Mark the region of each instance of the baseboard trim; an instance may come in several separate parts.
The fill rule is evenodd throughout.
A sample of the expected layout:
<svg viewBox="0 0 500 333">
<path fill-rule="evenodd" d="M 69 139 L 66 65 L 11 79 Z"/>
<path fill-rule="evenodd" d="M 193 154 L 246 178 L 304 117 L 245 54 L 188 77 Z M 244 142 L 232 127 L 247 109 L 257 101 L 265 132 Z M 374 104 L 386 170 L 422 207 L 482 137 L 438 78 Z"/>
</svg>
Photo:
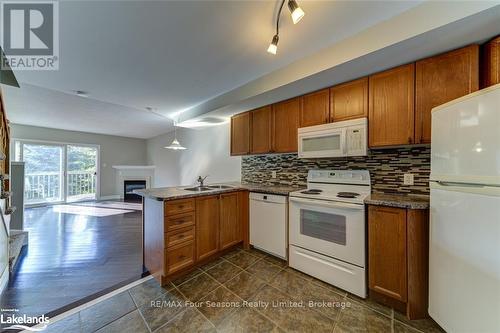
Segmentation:
<svg viewBox="0 0 500 333">
<path fill-rule="evenodd" d="M 99 200 L 119 200 L 121 198 L 120 195 L 110 195 L 106 196 L 103 196 L 99 197 L 98 201 Z"/>
</svg>

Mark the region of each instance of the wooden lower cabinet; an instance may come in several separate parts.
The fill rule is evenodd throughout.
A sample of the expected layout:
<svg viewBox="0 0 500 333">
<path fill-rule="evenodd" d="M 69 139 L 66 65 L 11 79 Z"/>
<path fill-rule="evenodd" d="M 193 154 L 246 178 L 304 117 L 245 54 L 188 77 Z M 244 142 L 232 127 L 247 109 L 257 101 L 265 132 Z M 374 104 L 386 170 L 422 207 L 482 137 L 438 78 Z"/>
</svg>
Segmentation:
<svg viewBox="0 0 500 333">
<path fill-rule="evenodd" d="M 238 193 L 220 194 L 220 222 L 219 226 L 220 230 L 219 235 L 219 245 L 221 250 L 228 248 L 242 241 L 242 230 L 239 218 L 238 208 Z"/>
<path fill-rule="evenodd" d="M 206 196 L 202 197 L 196 198 L 196 227 L 197 231 L 196 238 L 196 256 L 197 260 L 201 260 L 210 256 L 218 252 L 219 248 L 219 196 Z"/>
<path fill-rule="evenodd" d="M 239 243 L 243 243 L 244 247 L 248 249 L 249 192 L 244 190 L 234 192 L 202 196 L 194 198 L 174 200 L 162 202 L 155 199 L 145 198 L 143 203 L 144 221 L 144 264 L 148 271 L 164 285 L 174 278 L 192 269 L 199 264 L 203 264 L 220 255 Z"/>
<path fill-rule="evenodd" d="M 414 210 L 381 206 L 375 206 L 369 205 L 368 212 L 369 284 L 370 297 L 405 313 L 409 319 L 418 319 L 427 317 L 428 295 L 428 210 Z"/>
<path fill-rule="evenodd" d="M 171 274 L 193 265 L 195 261 L 195 246 L 194 241 L 190 241 L 190 242 L 178 244 L 169 248 L 166 252 L 166 273 Z"/>
</svg>

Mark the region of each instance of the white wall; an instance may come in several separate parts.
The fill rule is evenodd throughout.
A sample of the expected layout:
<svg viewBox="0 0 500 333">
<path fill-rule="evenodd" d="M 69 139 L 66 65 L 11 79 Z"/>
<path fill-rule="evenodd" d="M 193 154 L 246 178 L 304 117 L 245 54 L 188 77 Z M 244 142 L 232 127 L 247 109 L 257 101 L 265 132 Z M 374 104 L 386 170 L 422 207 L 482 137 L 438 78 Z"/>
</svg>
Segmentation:
<svg viewBox="0 0 500 333">
<path fill-rule="evenodd" d="M 116 170 L 111 167 L 114 165 L 145 165 L 147 160 L 146 149 L 146 140 L 115 136 L 97 134 L 82 132 L 62 130 L 15 124 L 11 124 L 11 138 L 16 139 L 37 140 L 70 143 L 95 144 L 100 146 L 100 197 L 118 195 L 116 187 Z M 10 153 L 14 154 L 14 148 L 12 145 Z"/>
<path fill-rule="evenodd" d="M 226 124 L 203 129 L 192 129 L 178 128 L 177 136 L 182 145 L 188 150 L 174 151 L 162 148 L 172 143 L 174 132 L 169 133 L 147 140 L 147 153 L 148 163 L 156 166 L 154 182 L 154 187 L 193 185 L 199 175 L 209 175 L 206 181 L 208 183 L 231 181 L 241 181 L 241 157 L 230 157 L 230 124 Z"/>
</svg>

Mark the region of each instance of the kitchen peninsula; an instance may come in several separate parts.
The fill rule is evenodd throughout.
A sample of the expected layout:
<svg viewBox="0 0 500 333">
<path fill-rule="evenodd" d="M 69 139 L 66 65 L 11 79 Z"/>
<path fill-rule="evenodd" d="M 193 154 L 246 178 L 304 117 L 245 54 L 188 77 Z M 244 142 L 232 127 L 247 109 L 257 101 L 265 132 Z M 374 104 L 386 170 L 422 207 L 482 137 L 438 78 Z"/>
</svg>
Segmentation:
<svg viewBox="0 0 500 333">
<path fill-rule="evenodd" d="M 200 265 L 207 263 L 227 252 L 236 246 L 242 244 L 244 248 L 249 248 L 249 192 L 253 192 L 280 195 L 285 195 L 299 188 L 287 186 L 267 186 L 255 184 L 227 183 L 200 187 L 175 187 L 139 190 L 135 192 L 143 197 L 143 229 L 144 265 L 155 278 L 160 281 L 162 285 Z"/>
</svg>

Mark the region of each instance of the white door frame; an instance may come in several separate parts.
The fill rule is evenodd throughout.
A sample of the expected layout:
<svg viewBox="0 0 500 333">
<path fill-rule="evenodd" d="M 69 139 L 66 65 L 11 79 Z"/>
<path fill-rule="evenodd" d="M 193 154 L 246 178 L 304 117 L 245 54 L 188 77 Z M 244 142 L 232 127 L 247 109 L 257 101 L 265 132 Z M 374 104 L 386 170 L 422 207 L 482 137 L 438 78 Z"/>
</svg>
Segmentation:
<svg viewBox="0 0 500 333">
<path fill-rule="evenodd" d="M 63 157 L 63 176 L 61 181 L 62 191 L 62 200 L 55 202 L 49 202 L 34 204 L 25 204 L 26 207 L 46 206 L 47 205 L 66 203 L 67 201 L 67 188 L 66 184 L 68 175 L 67 174 L 67 146 L 76 146 L 89 147 L 96 148 L 97 152 L 96 165 L 96 200 L 99 200 L 101 196 L 100 193 L 100 164 L 101 158 L 100 145 L 96 144 L 79 143 L 63 142 L 43 140 L 22 139 L 16 138 L 12 138 L 11 140 L 14 144 L 14 149 L 11 149 L 11 155 L 13 152 L 14 156 L 11 156 L 11 160 L 15 162 L 16 146 L 16 142 L 20 142 L 21 146 L 20 150 L 19 155 L 21 162 L 23 159 L 23 153 L 22 144 L 38 144 L 45 145 L 62 146 L 63 154 L 62 159 Z"/>
</svg>

